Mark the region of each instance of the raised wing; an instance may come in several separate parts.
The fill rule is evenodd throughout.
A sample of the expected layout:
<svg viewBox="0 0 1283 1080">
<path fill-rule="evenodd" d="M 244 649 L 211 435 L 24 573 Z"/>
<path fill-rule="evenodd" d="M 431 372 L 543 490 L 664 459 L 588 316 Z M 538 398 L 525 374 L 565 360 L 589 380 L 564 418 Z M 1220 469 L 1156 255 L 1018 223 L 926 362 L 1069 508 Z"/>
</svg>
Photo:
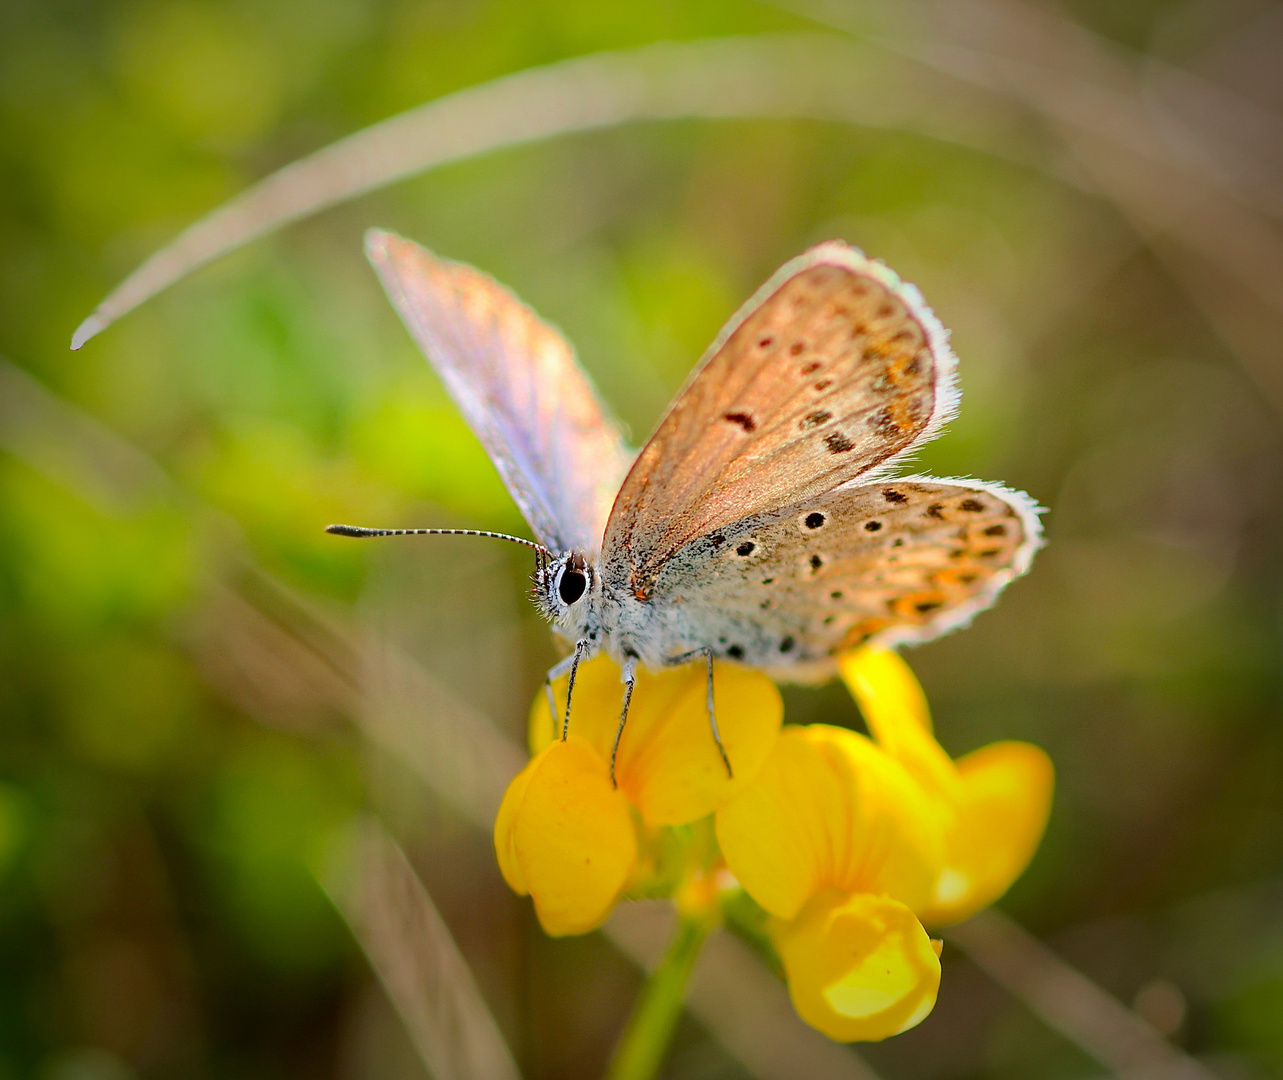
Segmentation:
<svg viewBox="0 0 1283 1080">
<path fill-rule="evenodd" d="M 679 605 L 700 641 L 714 646 L 715 653 L 786 674 L 789 667 L 805 676 L 828 674 L 836 653 L 875 640 L 883 644 L 924 641 L 966 623 L 976 613 L 991 605 L 1002 587 L 1025 571 L 1042 538 L 1037 508 L 1028 495 L 981 482 L 903 478 L 870 485 L 856 483 L 778 512 L 747 518 L 689 545 L 666 565 L 655 586 L 656 603 Z"/>
<path fill-rule="evenodd" d="M 902 284 L 893 272 L 842 243 L 825 243 L 785 265 L 740 311 L 723 330 L 638 457 L 620 491 L 607 524 L 603 549 L 605 578 L 612 587 L 648 598 L 664 565 L 683 546 L 743 518 L 810 500 L 855 478 L 872 474 L 934 434 L 956 407 L 955 363 L 945 332 L 912 286 Z"/>
<path fill-rule="evenodd" d="M 543 544 L 557 552 L 574 548 L 588 552 L 599 551 L 607 513 L 631 458 L 615 421 L 608 416 L 567 341 L 494 280 L 469 266 L 441 259 L 415 243 L 384 231 L 372 230 L 366 235 L 366 252 L 397 311 L 496 466 L 512 496 Z"/>
</svg>

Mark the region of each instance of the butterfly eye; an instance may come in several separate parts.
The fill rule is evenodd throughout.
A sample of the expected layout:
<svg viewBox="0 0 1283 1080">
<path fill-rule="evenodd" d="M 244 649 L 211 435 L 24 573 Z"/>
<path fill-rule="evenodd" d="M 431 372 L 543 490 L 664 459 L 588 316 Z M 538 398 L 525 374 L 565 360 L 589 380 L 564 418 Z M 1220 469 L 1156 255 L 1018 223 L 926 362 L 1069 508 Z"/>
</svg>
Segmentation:
<svg viewBox="0 0 1283 1080">
<path fill-rule="evenodd" d="M 560 598 L 565 604 L 570 605 L 577 601 L 584 594 L 586 587 L 586 577 L 584 573 L 575 569 L 567 569 L 562 575 L 558 584 L 558 590 Z"/>
</svg>

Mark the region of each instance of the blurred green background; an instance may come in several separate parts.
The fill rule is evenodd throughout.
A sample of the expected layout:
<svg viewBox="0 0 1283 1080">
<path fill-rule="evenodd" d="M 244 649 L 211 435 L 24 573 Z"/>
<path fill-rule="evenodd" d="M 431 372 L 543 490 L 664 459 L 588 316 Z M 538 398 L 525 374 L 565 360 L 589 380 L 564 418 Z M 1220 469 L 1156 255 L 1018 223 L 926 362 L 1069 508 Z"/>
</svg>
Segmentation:
<svg viewBox="0 0 1283 1080">
<path fill-rule="evenodd" d="M 1027 576 L 971 628 L 909 654 L 932 699 L 941 740 L 955 755 L 997 738 L 1027 738 L 1049 749 L 1060 771 L 1056 808 L 1042 852 L 1003 906 L 1092 978 L 1227 1077 L 1283 1076 L 1283 308 L 1277 301 L 1283 174 L 1283 8 L 1256 0 L 1073 0 L 1055 17 L 1137 78 L 1138 113 L 1157 135 L 1159 167 L 1138 174 L 1108 137 L 1076 141 L 1047 116 L 1082 106 L 1105 128 L 1125 115 L 1062 86 L 1047 103 L 994 90 L 1013 115 L 984 148 L 903 128 L 782 119 L 637 124 L 494 152 L 353 200 L 215 262 L 71 354 L 68 335 L 111 286 L 182 227 L 267 172 L 364 125 L 456 89 L 565 57 L 665 40 L 820 29 L 812 13 L 859 31 L 913 82 L 917 54 L 1019 10 L 999 3 L 948 21 L 939 5 L 834 5 L 806 11 L 733 0 L 468 0 L 2 0 L 0 19 L 0 957 L 0 1079 L 125 1080 L 136 1077 L 409 1078 L 427 1075 L 315 874 L 332 834 L 361 809 L 374 809 L 395 830 L 437 900 L 528 1078 L 597 1076 L 637 989 L 637 973 L 598 937 L 550 943 L 499 878 L 487 838 L 430 791 L 401 757 L 360 737 L 362 641 L 377 639 L 515 739 L 554 647 L 525 598 L 525 554 L 455 538 L 361 545 L 322 534 L 327 522 L 526 529 L 489 464 L 404 332 L 360 255 L 364 228 L 388 226 L 495 275 L 561 328 L 639 441 L 725 319 L 782 261 L 831 236 L 855 242 L 917 284 L 953 335 L 964 393 L 961 417 L 921 457 L 923 471 L 1006 481 L 1046 504 L 1049 544 Z M 942 993 L 936 1013 L 913 1033 L 861 1052 L 887 1080 L 1099 1077 L 1100 1069 L 949 950 Z M 718 1042 L 688 1020 L 666 1070 L 672 1078 L 746 1077 Z M 860 724 L 851 700 L 835 688 L 787 691 L 790 720 Z M 1164 152 L 1201 164 L 1223 195 L 1170 204 L 1180 178 L 1160 165 Z M 1046 52 L 1014 31 L 1005 46 L 1036 69 Z"/>
</svg>

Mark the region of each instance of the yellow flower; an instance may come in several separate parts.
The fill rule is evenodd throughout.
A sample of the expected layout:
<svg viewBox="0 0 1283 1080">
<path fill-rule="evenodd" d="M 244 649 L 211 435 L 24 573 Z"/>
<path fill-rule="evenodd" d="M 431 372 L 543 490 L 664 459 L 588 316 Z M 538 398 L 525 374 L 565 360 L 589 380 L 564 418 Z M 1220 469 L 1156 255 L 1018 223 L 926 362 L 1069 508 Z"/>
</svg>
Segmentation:
<svg viewBox="0 0 1283 1080">
<path fill-rule="evenodd" d="M 940 980 L 939 943 L 931 940 L 908 907 L 886 896 L 827 891 L 814 897 L 799 916 L 776 933 L 776 944 L 787 974 L 791 997 L 800 1017 L 837 1041 L 874 1041 L 905 1031 L 922 1021 L 934 1007 Z"/>
<path fill-rule="evenodd" d="M 1040 748 L 1023 742 L 997 742 L 952 761 L 934 738 L 925 696 L 907 664 L 894 652 L 869 648 L 847 654 L 841 661 L 842 674 L 877 742 L 907 769 L 938 804 L 948 819 L 945 860 L 933 887 L 930 902 L 918 912 L 925 924 L 941 926 L 963 921 L 1001 897 L 1029 863 L 1042 836 L 1050 812 L 1055 774 L 1049 758 Z"/>
<path fill-rule="evenodd" d="M 815 725 L 784 728 L 768 761 L 752 784 L 716 813 L 717 836 L 728 867 L 751 896 L 776 919 L 773 934 L 795 1007 L 806 1021 L 836 1040 L 880 1040 L 917 1024 L 933 1007 L 940 979 L 938 954 L 914 912 L 929 903 L 944 859 L 946 820 L 936 800 L 927 795 L 907 768 L 865 737 L 843 728 Z"/>
<path fill-rule="evenodd" d="M 662 856 L 663 827 L 685 825 L 705 817 L 746 787 L 767 759 L 782 722 L 783 706 L 776 686 L 762 673 L 732 665 L 715 665 L 715 704 L 721 737 L 735 775 L 728 777 L 710 730 L 706 704 L 707 671 L 702 663 L 655 674 L 640 671 L 616 762 L 617 789 L 611 785 L 608 765 L 623 696 L 618 666 L 603 656 L 580 665 L 575 685 L 569 737 L 562 741 L 543 692 L 536 697 L 530 716 L 531 761 L 509 786 L 495 824 L 495 847 L 503 876 L 516 892 L 531 895 L 541 925 L 551 935 L 581 934 L 601 924 L 626 891 L 644 889 Z M 559 717 L 564 714 L 566 680 L 556 686 Z"/>
<path fill-rule="evenodd" d="M 940 979 L 939 950 L 923 928 L 963 920 L 1004 893 L 1033 855 L 1049 814 L 1053 776 L 1051 764 L 1042 750 L 1024 743 L 998 743 L 953 761 L 934 739 L 925 695 L 907 665 L 893 652 L 865 648 L 842 658 L 842 672 L 868 723 L 873 740 L 848 730 L 819 725 L 784 729 L 758 778 L 716 813 L 717 836 L 728 867 L 745 889 L 774 918 L 772 933 L 799 1015 L 838 1041 L 879 1040 L 913 1027 L 933 1009 Z"/>
<path fill-rule="evenodd" d="M 580 666 L 569 738 L 562 741 L 544 695 L 538 695 L 530 716 L 531 761 L 508 788 L 494 830 L 500 868 L 515 891 L 531 894 L 540 922 L 551 935 L 582 933 L 599 925 L 624 894 L 670 895 L 683 907 L 716 905 L 719 859 L 772 919 L 771 930 L 795 1007 L 805 1020 L 837 1041 L 879 1040 L 917 1025 L 934 1007 L 940 980 L 939 948 L 923 927 L 961 921 L 1002 895 L 1031 859 L 1049 816 L 1053 767 L 1042 750 L 1024 743 L 999 742 L 953 761 L 934 739 L 927 702 L 909 667 L 893 652 L 865 648 L 841 658 L 841 671 L 874 737 L 824 725 L 780 728 L 783 707 L 776 687 L 759 672 L 730 665 L 716 667 L 716 713 L 735 777 L 728 777 L 708 728 L 703 665 L 639 677 L 611 783 L 608 765 L 622 694 L 618 668 L 603 657 Z M 716 845 L 708 825 L 692 826 L 714 813 Z M 565 681 L 558 689 L 557 715 L 564 710 Z"/>
</svg>

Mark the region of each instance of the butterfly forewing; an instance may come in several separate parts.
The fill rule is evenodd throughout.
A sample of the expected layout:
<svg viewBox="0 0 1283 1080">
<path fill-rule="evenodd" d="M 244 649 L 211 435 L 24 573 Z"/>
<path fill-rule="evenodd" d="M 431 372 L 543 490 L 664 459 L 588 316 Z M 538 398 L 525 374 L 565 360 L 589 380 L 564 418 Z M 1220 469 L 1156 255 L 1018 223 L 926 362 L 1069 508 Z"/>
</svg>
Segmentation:
<svg viewBox="0 0 1283 1080">
<path fill-rule="evenodd" d="M 816 676 L 826 674 L 836 652 L 876 640 L 884 644 L 925 640 L 960 625 L 991 603 L 1002 586 L 1024 570 L 1041 539 L 1035 506 L 1027 496 L 994 485 L 906 478 L 871 485 L 852 484 L 788 509 L 748 517 L 689 545 L 665 566 L 654 588 L 655 604 L 679 606 L 697 636 L 716 643 L 718 652 L 763 668 L 809 667 Z"/>
<path fill-rule="evenodd" d="M 893 273 L 843 244 L 824 244 L 785 266 L 729 323 L 637 459 L 616 500 L 606 530 L 603 565 L 608 583 L 648 598 L 665 563 L 690 542 L 743 518 L 811 499 L 881 467 L 934 433 L 954 406 L 954 360 L 942 329 L 911 287 L 901 285 Z"/>
<path fill-rule="evenodd" d="M 606 413 L 565 339 L 493 279 L 468 266 L 440 259 L 415 243 L 376 229 L 367 235 L 366 252 L 396 309 L 492 459 L 517 504 L 543 543 L 554 550 L 598 551 L 607 514 L 630 460 L 618 427 Z"/>
</svg>

